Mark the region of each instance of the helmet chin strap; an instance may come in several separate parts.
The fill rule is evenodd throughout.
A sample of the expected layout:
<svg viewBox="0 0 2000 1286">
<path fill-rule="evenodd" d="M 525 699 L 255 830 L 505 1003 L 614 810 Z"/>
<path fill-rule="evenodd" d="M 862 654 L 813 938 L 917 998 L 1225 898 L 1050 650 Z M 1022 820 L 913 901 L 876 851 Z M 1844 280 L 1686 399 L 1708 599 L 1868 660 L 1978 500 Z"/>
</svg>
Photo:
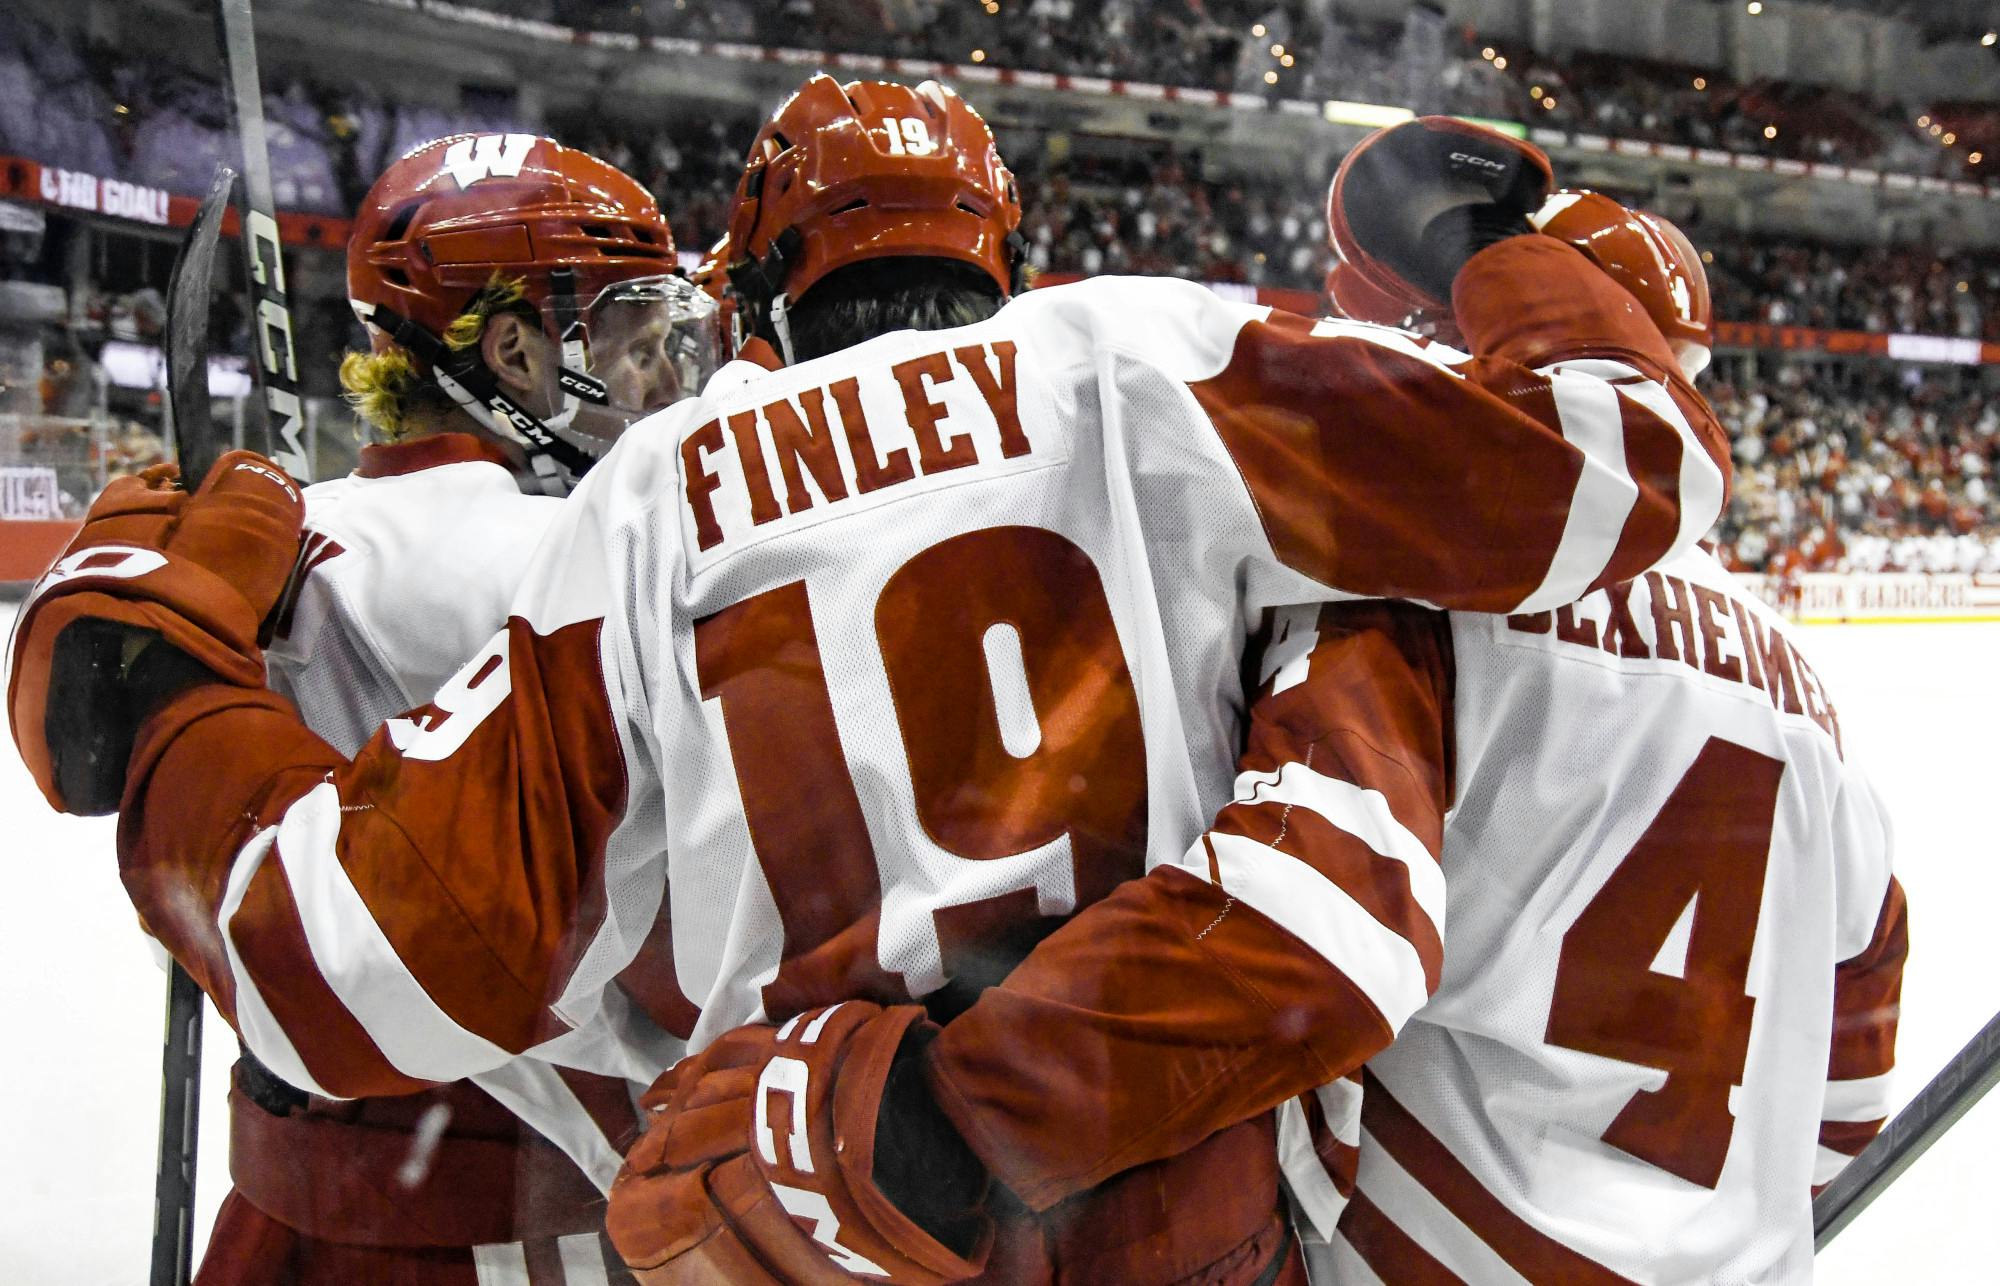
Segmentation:
<svg viewBox="0 0 2000 1286">
<path fill-rule="evenodd" d="M 431 368 L 433 381 L 465 412 L 523 448 L 543 489 L 559 495 L 588 471 L 597 458 L 556 433 L 574 416 L 578 400 L 566 394 L 564 411 L 552 421 L 538 417 L 507 392 L 481 358 L 476 347 L 456 352 L 427 330 L 384 305 L 371 306 L 366 320 L 384 331 L 394 343 L 409 350 Z"/>
<path fill-rule="evenodd" d="M 780 355 L 786 367 L 795 365 L 797 360 L 794 352 L 789 320 L 789 296 L 781 291 L 772 298 L 768 307 L 768 317 L 773 332 L 777 339 Z"/>
</svg>

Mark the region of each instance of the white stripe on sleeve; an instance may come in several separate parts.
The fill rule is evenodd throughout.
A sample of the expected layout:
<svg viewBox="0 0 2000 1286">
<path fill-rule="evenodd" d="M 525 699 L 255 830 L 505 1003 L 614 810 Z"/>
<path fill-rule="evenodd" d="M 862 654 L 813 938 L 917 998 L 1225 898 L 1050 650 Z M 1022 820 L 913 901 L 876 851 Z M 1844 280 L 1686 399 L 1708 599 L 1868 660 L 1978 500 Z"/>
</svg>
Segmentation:
<svg viewBox="0 0 2000 1286">
<path fill-rule="evenodd" d="M 1821 1117 L 1824 1121 L 1865 1122 L 1886 1118 L 1889 1114 L 1890 1096 L 1895 1073 L 1891 1071 L 1874 1077 L 1829 1081 L 1826 1086 Z"/>
<path fill-rule="evenodd" d="M 1854 1159 L 1822 1145 L 1817 1145 L 1812 1183 L 1816 1186 L 1831 1182 Z"/>
<path fill-rule="evenodd" d="M 1523 613 L 1547 610 L 1577 600 L 1606 569 L 1640 493 L 1627 465 L 1620 394 L 1606 380 L 1637 375 L 1636 371 L 1619 363 L 1589 360 L 1555 364 L 1542 373 L 1550 377 L 1558 424 L 1564 438 L 1585 457 L 1557 549 L 1543 583 L 1514 610 Z"/>
<path fill-rule="evenodd" d="M 1675 545 L 1684 548 L 1704 535 L 1720 515 L 1725 490 L 1722 472 L 1699 441 L 1683 410 L 1666 386 L 1651 380 L 1640 382 L 1622 382 L 1617 385 L 1619 393 L 1673 427 L 1681 439 L 1682 451 L 1679 481 L 1680 499 L 1680 526 Z"/>
<path fill-rule="evenodd" d="M 1396 818 L 1384 794 L 1316 771 L 1302 763 L 1288 762 L 1275 771 L 1240 773 L 1235 783 L 1235 802 L 1250 804 L 1274 802 L 1306 809 L 1367 845 L 1376 855 L 1397 861 L 1406 868 L 1412 896 L 1442 938 L 1446 921 L 1446 885 L 1441 866 L 1415 834 Z"/>
<path fill-rule="evenodd" d="M 1352 1077 L 1344 1077 L 1317 1088 L 1316 1093 L 1329 1128 L 1340 1142 L 1358 1148 L 1360 1141 L 1360 1119 L 1363 1091 L 1362 1083 Z"/>
<path fill-rule="evenodd" d="M 1210 875 L 1205 849 L 1212 849 L 1219 878 L 1213 882 L 1301 939 L 1359 988 L 1395 1031 L 1428 1000 L 1424 965 L 1414 946 L 1400 934 L 1382 924 L 1341 887 L 1305 863 L 1249 838 L 1212 832 L 1183 858 L 1182 868 L 1205 880 Z"/>
<path fill-rule="evenodd" d="M 519 1241 L 475 1246 L 471 1248 L 474 1262 L 477 1286 L 532 1286 L 523 1246 Z"/>
<path fill-rule="evenodd" d="M 418 1080 L 452 1081 L 495 1068 L 513 1057 L 509 1051 L 460 1026 L 439 1007 L 398 955 L 339 862 L 336 846 L 342 818 L 337 787 L 326 781 L 291 805 L 278 827 L 277 847 L 311 953 L 330 989 L 362 1025 L 386 1059 L 399 1072 Z"/>
<path fill-rule="evenodd" d="M 571 1089 L 554 1068 L 538 1059 L 523 1057 L 469 1079 L 564 1152 L 607 1195 L 623 1159 Z"/>
<path fill-rule="evenodd" d="M 601 1244 L 595 1232 L 567 1235 L 557 1239 L 557 1247 L 564 1278 L 564 1286 L 608 1286 L 608 1278 Z"/>
<path fill-rule="evenodd" d="M 1306 1114 L 1296 1097 L 1285 1101 L 1278 1110 L 1278 1150 L 1281 1169 L 1290 1192 L 1320 1241 L 1330 1241 L 1341 1213 L 1345 1210 L 1349 1198 L 1341 1194 L 1314 1147 Z"/>
<path fill-rule="evenodd" d="M 311 1076 L 286 1033 L 268 1007 L 252 975 L 244 965 L 229 929 L 230 922 L 240 908 L 250 883 L 266 860 L 277 835 L 276 827 L 262 829 L 240 851 L 231 868 L 217 916 L 217 924 L 234 983 L 237 1027 L 248 1050 L 282 1079 L 296 1088 L 324 1097 L 333 1098 Z"/>
</svg>

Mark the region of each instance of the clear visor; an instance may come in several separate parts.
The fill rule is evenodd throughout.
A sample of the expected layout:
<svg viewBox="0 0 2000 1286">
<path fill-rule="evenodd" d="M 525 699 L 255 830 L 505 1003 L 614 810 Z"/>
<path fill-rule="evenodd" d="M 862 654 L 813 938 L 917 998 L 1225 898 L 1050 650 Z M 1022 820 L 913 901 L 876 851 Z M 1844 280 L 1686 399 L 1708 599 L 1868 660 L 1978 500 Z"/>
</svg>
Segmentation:
<svg viewBox="0 0 2000 1286">
<path fill-rule="evenodd" d="M 624 281 L 602 290 L 582 311 L 562 337 L 563 369 L 560 379 L 565 406 L 564 424 L 576 438 L 613 439 L 628 424 L 698 392 L 719 364 L 722 350 L 717 302 L 682 277 L 663 275 Z"/>
</svg>

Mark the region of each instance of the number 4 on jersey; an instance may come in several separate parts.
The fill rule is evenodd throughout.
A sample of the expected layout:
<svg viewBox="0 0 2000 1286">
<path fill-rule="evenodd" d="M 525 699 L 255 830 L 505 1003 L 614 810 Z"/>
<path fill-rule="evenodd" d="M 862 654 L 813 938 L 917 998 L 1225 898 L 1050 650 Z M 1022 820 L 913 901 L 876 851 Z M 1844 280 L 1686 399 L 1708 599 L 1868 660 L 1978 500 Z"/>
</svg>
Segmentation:
<svg viewBox="0 0 2000 1286">
<path fill-rule="evenodd" d="M 1744 1075 L 1755 1001 L 1745 993 L 1784 765 L 1781 760 L 1711 737 L 1646 829 L 1564 936 L 1545 1039 L 1553 1045 L 1666 1071 L 1667 1079 L 1657 1090 L 1636 1092 L 1602 1135 L 1604 1142 L 1694 1183 L 1713 1189 L 1719 1181 L 1735 1124 L 1728 1097 Z M 1690 916 L 1680 977 L 1654 967 L 1685 915 Z"/>
</svg>

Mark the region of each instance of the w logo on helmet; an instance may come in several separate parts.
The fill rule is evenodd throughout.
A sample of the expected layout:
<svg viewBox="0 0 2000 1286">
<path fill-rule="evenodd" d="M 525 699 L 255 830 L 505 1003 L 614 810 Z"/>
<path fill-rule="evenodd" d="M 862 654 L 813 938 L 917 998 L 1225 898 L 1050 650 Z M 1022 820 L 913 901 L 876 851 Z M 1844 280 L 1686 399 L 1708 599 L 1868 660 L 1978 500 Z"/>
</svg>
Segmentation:
<svg viewBox="0 0 2000 1286">
<path fill-rule="evenodd" d="M 537 137 L 530 134 L 511 133 L 503 135 L 484 135 L 460 139 L 449 147 L 445 153 L 444 166 L 462 189 L 493 176 L 518 177 Z"/>
</svg>

